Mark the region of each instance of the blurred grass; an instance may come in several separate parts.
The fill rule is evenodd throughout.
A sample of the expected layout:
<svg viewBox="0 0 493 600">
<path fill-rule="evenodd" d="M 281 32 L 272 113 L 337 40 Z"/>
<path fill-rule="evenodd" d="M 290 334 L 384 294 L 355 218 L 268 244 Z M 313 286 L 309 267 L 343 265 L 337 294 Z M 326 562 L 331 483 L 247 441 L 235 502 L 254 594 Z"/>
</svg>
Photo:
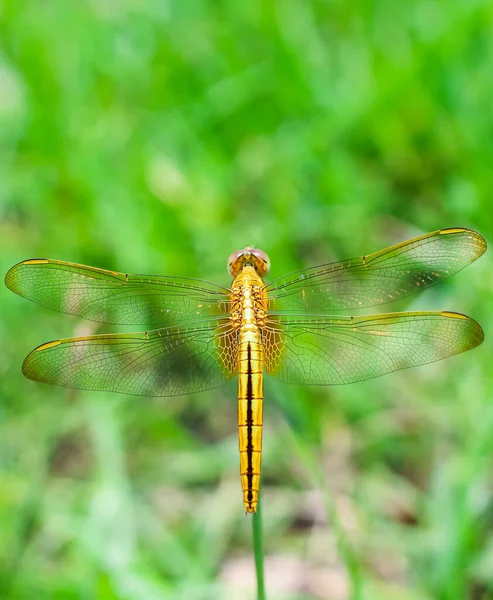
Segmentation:
<svg viewBox="0 0 493 600">
<path fill-rule="evenodd" d="M 4 0 L 0 5 L 0 264 L 3 271 L 21 259 L 42 255 L 124 271 L 202 277 L 226 285 L 225 261 L 230 252 L 251 243 L 269 252 L 273 278 L 296 268 L 368 253 L 420 233 L 448 226 L 470 226 L 492 240 L 493 88 L 493 7 L 489 3 L 459 0 L 444 4 L 430 0 L 358 2 L 231 2 L 132 0 L 30 1 Z M 492 280 L 492 258 L 488 254 L 466 271 L 413 301 L 412 306 L 456 310 L 474 316 L 485 328 L 486 342 L 475 353 L 357 385 L 323 390 L 270 385 L 266 390 L 263 505 L 269 598 L 310 599 L 482 600 L 493 597 L 493 463 Z M 195 599 L 252 597 L 254 587 L 249 520 L 243 516 L 237 464 L 235 385 L 191 398 L 143 399 L 73 392 L 34 384 L 21 378 L 20 365 L 28 351 L 43 341 L 72 334 L 81 325 L 76 318 L 54 314 L 12 295 L 0 289 L 0 597 L 16 599 Z"/>
</svg>

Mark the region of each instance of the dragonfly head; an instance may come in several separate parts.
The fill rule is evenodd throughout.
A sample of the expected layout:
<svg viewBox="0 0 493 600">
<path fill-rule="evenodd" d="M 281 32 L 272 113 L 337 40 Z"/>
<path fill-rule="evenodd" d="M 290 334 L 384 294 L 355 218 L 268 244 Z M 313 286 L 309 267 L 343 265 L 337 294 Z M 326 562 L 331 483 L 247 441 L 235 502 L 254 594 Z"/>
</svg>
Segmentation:
<svg viewBox="0 0 493 600">
<path fill-rule="evenodd" d="M 259 275 L 263 277 L 267 274 L 270 268 L 270 261 L 266 253 L 251 246 L 246 247 L 231 254 L 228 260 L 228 271 L 232 277 L 236 277 L 242 271 L 243 267 L 248 265 L 253 266 Z"/>
</svg>

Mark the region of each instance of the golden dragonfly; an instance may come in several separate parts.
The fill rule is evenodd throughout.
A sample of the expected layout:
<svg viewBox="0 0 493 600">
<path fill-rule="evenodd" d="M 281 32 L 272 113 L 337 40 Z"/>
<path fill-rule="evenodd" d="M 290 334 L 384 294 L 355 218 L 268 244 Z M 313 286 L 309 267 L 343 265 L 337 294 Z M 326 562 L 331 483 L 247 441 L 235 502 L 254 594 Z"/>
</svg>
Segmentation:
<svg viewBox="0 0 493 600">
<path fill-rule="evenodd" d="M 30 259 L 13 266 L 6 275 L 6 285 L 15 293 L 51 309 L 103 323 L 160 327 L 137 333 L 103 334 L 50 341 L 36 348 L 26 358 L 21 369 L 28 379 L 73 388 L 149 396 L 172 396 L 214 389 L 238 375 L 238 422 L 241 481 L 246 512 L 256 512 L 260 483 L 262 439 L 263 373 L 286 383 L 309 385 L 349 384 L 406 368 L 427 364 L 474 348 L 483 342 L 483 331 L 477 322 L 462 314 L 446 311 L 404 312 L 357 316 L 332 316 L 330 312 L 360 309 L 396 301 L 444 280 L 479 258 L 486 251 L 486 242 L 478 232 L 462 228 L 447 228 L 423 235 L 366 256 L 301 270 L 264 284 L 271 264 L 265 252 L 249 246 L 230 255 L 227 266 L 233 281 L 229 288 L 204 281 L 177 277 L 134 275 L 50 259 Z"/>
</svg>

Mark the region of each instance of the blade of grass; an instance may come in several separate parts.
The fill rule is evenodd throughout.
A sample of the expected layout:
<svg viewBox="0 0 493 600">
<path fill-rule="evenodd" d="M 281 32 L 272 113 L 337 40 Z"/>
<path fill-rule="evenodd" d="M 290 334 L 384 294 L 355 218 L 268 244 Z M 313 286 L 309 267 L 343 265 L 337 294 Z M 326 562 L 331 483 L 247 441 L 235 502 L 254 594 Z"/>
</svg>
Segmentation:
<svg viewBox="0 0 493 600">
<path fill-rule="evenodd" d="M 363 593 L 363 580 L 357 555 L 353 549 L 347 537 L 336 507 L 327 484 L 323 470 L 318 461 L 316 453 L 305 440 L 303 435 L 293 427 L 289 417 L 289 406 L 283 401 L 284 397 L 279 388 L 278 382 L 272 381 L 270 385 L 273 403 L 279 412 L 284 422 L 289 439 L 288 447 L 299 457 L 305 466 L 310 477 L 321 493 L 328 521 L 332 525 L 339 554 L 346 567 L 351 587 L 351 600 L 361 600 Z"/>
<path fill-rule="evenodd" d="M 253 545 L 255 565 L 257 584 L 257 600 L 265 600 L 266 598 L 265 592 L 264 571 L 263 533 L 262 525 L 261 502 L 261 493 L 259 490 L 259 501 L 257 511 L 252 518 Z"/>
<path fill-rule="evenodd" d="M 360 600 L 362 597 L 362 578 L 358 559 L 347 537 L 336 507 L 329 490 L 327 484 L 323 471 L 316 459 L 316 456 L 297 434 L 294 430 L 289 429 L 289 433 L 292 441 L 291 447 L 293 447 L 298 457 L 302 460 L 306 467 L 310 477 L 321 493 L 328 520 L 331 524 L 335 534 L 337 547 L 342 559 L 346 566 L 351 584 L 351 600 Z"/>
</svg>

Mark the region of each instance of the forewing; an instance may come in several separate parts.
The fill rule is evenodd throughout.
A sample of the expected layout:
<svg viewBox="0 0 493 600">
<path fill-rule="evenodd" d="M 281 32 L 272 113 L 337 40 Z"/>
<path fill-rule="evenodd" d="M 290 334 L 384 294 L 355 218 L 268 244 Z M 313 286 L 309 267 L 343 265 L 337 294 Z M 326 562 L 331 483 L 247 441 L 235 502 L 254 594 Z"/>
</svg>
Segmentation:
<svg viewBox="0 0 493 600">
<path fill-rule="evenodd" d="M 175 326 L 142 333 L 116 334 L 64 339 L 42 345 L 31 352 L 24 361 L 23 374 L 32 380 L 71 388 L 114 392 L 150 396 L 172 396 L 197 392 L 217 387 L 235 376 L 237 364 L 237 330 L 233 330 L 226 318 L 188 326 Z"/>
<path fill-rule="evenodd" d="M 346 384 L 368 379 L 398 370 L 430 363 L 474 348 L 483 342 L 483 331 L 477 322 L 463 315 L 449 312 L 408 312 L 356 317 L 345 317 L 335 318 L 300 316 L 282 316 L 270 319 L 264 331 L 264 357 L 266 373 L 284 382 L 307 385 L 323 385 Z"/>
<path fill-rule="evenodd" d="M 456 228 L 436 231 L 410 240 L 364 257 L 329 264 L 300 271 L 274 281 L 266 287 L 269 298 L 269 309 L 274 312 L 315 310 L 324 311 L 364 308 L 394 301 L 431 286 L 451 276 L 480 257 L 486 249 L 486 242 L 479 233 L 466 229 Z"/>
<path fill-rule="evenodd" d="M 191 279 L 127 274 L 61 261 L 46 259 L 31 259 L 20 263 L 11 268 L 5 278 L 6 285 L 14 292 L 44 306 L 61 312 L 73 314 L 98 322 L 128 325 L 171 325 L 184 318 L 221 315 L 229 310 L 228 290 L 214 284 Z"/>
</svg>

